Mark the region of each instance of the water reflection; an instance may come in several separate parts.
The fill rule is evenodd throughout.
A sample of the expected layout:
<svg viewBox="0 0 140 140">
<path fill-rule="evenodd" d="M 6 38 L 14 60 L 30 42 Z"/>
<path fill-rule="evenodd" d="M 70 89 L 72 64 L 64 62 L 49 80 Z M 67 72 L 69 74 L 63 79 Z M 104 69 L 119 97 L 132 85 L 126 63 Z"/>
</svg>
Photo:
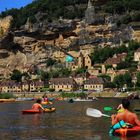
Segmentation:
<svg viewBox="0 0 140 140">
<path fill-rule="evenodd" d="M 40 114 L 34 114 L 33 117 L 33 122 L 32 120 L 33 124 L 34 125 L 38 125 L 36 126 L 40 125 L 40 123 L 41 119 Z"/>
</svg>

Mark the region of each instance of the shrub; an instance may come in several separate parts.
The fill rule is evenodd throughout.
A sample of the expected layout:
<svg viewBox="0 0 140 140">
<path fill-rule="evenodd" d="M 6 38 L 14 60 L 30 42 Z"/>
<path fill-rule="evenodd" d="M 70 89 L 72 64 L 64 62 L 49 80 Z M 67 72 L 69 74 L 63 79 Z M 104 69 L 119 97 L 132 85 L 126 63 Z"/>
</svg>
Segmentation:
<svg viewBox="0 0 140 140">
<path fill-rule="evenodd" d="M 5 99 L 16 98 L 16 96 L 15 96 L 11 93 L 1 93 L 0 95 L 0 99 Z"/>
</svg>

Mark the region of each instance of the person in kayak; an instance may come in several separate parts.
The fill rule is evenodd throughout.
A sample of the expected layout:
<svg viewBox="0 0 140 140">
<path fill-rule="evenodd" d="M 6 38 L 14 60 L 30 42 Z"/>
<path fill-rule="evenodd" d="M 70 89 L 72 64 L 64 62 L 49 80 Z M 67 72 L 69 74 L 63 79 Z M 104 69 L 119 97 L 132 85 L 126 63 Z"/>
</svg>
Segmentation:
<svg viewBox="0 0 140 140">
<path fill-rule="evenodd" d="M 118 108 L 117 106 L 117 112 L 119 113 L 124 111 L 126 109 L 124 109 L 122 104 L 119 104 Z"/>
<path fill-rule="evenodd" d="M 128 99 L 122 99 L 122 106 L 124 109 L 124 111 L 117 114 L 113 114 L 111 117 L 112 121 L 112 125 L 114 125 L 122 120 L 126 123 L 128 123 L 134 126 L 138 125 L 139 127 L 140 125 L 140 121 L 135 113 L 130 112 L 128 109 L 130 105 L 130 103 Z"/>
<path fill-rule="evenodd" d="M 42 111 L 46 110 L 42 107 L 41 103 L 43 101 L 41 99 L 37 99 L 36 101 L 37 102 L 33 104 L 32 109 L 37 110 L 44 110 Z"/>
</svg>

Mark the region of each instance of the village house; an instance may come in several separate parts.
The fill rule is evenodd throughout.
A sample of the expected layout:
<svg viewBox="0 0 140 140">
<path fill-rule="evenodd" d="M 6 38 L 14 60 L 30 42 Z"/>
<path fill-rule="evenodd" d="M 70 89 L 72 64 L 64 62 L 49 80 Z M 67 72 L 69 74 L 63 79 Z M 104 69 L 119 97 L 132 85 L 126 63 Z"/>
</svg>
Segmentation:
<svg viewBox="0 0 140 140">
<path fill-rule="evenodd" d="M 127 53 L 124 53 L 120 54 L 115 54 L 112 58 L 108 58 L 105 62 L 104 65 L 110 65 L 114 68 L 116 68 L 119 63 L 125 60 L 125 59 L 127 55 Z"/>
<path fill-rule="evenodd" d="M 84 85 L 84 89 L 90 91 L 103 91 L 104 87 L 104 82 L 102 78 L 94 77 L 93 78 L 89 78 L 89 79 L 85 81 Z"/>
<path fill-rule="evenodd" d="M 30 83 L 29 85 L 30 81 L 23 81 L 22 84 L 22 90 L 23 92 L 27 92 L 30 91 L 30 86 L 29 88 Z"/>
<path fill-rule="evenodd" d="M 49 87 L 50 89 L 54 89 L 56 91 L 73 91 L 77 89 L 77 85 L 74 79 L 72 78 L 54 78 L 50 79 L 49 83 Z"/>
<path fill-rule="evenodd" d="M 84 82 L 85 80 L 86 82 L 86 79 L 91 75 L 87 72 L 83 73 L 81 73 L 76 75 L 76 76 L 73 77 L 75 81 L 79 87 L 79 88 L 83 88 Z"/>
<path fill-rule="evenodd" d="M 44 82 L 42 81 L 31 81 L 29 84 L 29 91 L 31 92 L 35 92 L 36 91 L 41 92 L 41 91 L 44 86 Z"/>
<path fill-rule="evenodd" d="M 22 86 L 20 82 L 19 83 L 14 81 L 5 81 L 0 83 L 1 91 L 2 92 L 21 92 L 22 90 Z"/>
<path fill-rule="evenodd" d="M 139 63 L 140 59 L 140 49 L 139 47 L 135 53 L 134 51 L 134 61 L 138 61 Z"/>
<path fill-rule="evenodd" d="M 74 60 L 71 62 L 66 62 L 66 67 L 72 70 L 73 71 L 79 68 L 84 68 L 84 67 L 88 69 L 90 69 L 92 66 L 92 62 L 90 57 L 89 54 L 82 54 L 82 52 L 77 52 L 71 51 L 73 52 L 68 52 L 70 55 L 74 57 Z"/>
<path fill-rule="evenodd" d="M 22 82 L 10 81 L 3 81 L 5 82 L 1 82 L 0 85 L 0 91 L 3 92 L 28 92 L 41 91 L 44 86 L 44 82 L 42 81 L 26 81 Z"/>
<path fill-rule="evenodd" d="M 56 50 L 53 54 L 53 56 L 52 57 L 57 60 L 60 60 L 61 62 L 65 62 L 66 55 L 63 53 L 65 52 L 59 51 Z"/>
</svg>

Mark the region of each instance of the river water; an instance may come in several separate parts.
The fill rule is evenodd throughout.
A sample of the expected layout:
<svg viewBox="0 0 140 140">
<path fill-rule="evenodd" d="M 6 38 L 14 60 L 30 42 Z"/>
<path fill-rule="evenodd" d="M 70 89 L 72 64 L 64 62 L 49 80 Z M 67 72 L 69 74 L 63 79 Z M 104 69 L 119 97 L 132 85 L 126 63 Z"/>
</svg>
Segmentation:
<svg viewBox="0 0 140 140">
<path fill-rule="evenodd" d="M 111 123 L 110 122 L 110 118 L 104 117 L 97 118 L 86 116 L 86 110 L 88 107 L 95 108 L 100 110 L 104 113 L 110 114 L 112 112 L 105 112 L 103 111 L 103 107 L 108 106 L 115 107 L 122 101 L 119 99 L 100 99 L 98 100 L 85 102 L 85 101 L 82 102 L 78 101 L 73 103 L 69 103 L 66 101 L 55 101 L 53 105 L 56 109 L 56 112 L 50 113 L 39 114 L 29 115 L 22 115 L 21 110 L 27 109 L 31 109 L 30 108 L 34 102 L 30 101 L 24 102 L 2 103 L 0 105 L 0 140 L 140 140 L 140 135 L 138 136 L 125 138 L 115 137 L 117 136 L 111 137 L 109 136 L 108 131 L 110 127 Z M 132 103 L 132 109 L 135 108 L 140 108 L 140 100 L 133 100 Z M 140 118 L 140 116 L 138 113 L 138 117 Z"/>
</svg>

